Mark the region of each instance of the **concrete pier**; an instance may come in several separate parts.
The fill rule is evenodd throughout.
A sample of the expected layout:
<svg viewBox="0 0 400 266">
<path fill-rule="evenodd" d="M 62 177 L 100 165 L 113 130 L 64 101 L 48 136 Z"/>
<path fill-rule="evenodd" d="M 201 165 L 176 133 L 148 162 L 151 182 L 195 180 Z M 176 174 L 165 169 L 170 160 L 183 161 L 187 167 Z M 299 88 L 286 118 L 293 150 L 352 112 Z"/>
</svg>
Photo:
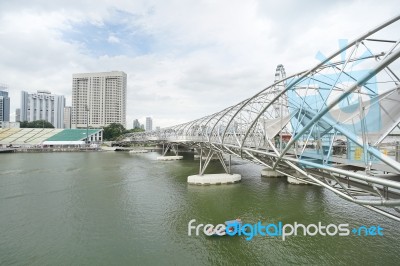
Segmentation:
<svg viewBox="0 0 400 266">
<path fill-rule="evenodd" d="M 290 184 L 301 185 L 305 184 L 304 185 L 310 184 L 308 183 L 298 179 L 296 179 L 290 176 L 287 176 L 287 182 Z M 292 176 L 297 177 L 301 177 L 302 175 L 298 173 L 299 172 L 293 170 L 293 172 L 291 174 Z"/>
<path fill-rule="evenodd" d="M 161 156 L 157 157 L 157 160 L 162 161 L 178 160 L 182 160 L 183 158 L 183 156 Z"/>
<path fill-rule="evenodd" d="M 188 176 L 187 182 L 190 184 L 201 185 L 212 185 L 227 184 L 231 184 L 239 182 L 241 179 L 241 175 L 239 174 L 228 174 L 224 173 L 222 174 L 214 174 L 194 175 Z"/>
<path fill-rule="evenodd" d="M 261 176 L 264 177 L 271 177 L 269 178 L 278 177 L 285 177 L 285 175 L 273 170 L 269 169 L 270 168 L 266 168 L 261 171 Z"/>
</svg>

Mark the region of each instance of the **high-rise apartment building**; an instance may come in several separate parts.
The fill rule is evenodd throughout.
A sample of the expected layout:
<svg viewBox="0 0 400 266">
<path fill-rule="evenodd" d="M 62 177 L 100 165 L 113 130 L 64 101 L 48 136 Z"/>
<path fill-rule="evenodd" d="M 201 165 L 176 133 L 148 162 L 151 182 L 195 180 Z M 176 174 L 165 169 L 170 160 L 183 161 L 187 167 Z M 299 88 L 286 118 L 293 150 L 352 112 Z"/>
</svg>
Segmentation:
<svg viewBox="0 0 400 266">
<path fill-rule="evenodd" d="M 152 131 L 152 118 L 150 117 L 146 117 L 146 125 L 145 130 L 148 131 Z"/>
<path fill-rule="evenodd" d="M 38 120 L 45 120 L 49 122 L 56 128 L 63 128 L 64 116 L 65 98 L 63 95 L 59 95 L 51 94 L 51 92 L 43 90 L 38 90 L 37 93 L 29 93 L 25 91 L 21 91 L 21 103 L 20 120 L 30 122 Z"/>
<path fill-rule="evenodd" d="M 16 108 L 15 117 L 15 122 L 21 122 L 21 109 L 20 108 Z"/>
<path fill-rule="evenodd" d="M 10 99 L 8 96 L 8 92 L 6 91 L 7 87 L 5 85 L 1 85 L 0 83 L 0 122 L 6 121 L 10 121 Z"/>
<path fill-rule="evenodd" d="M 72 99 L 72 128 L 86 128 L 87 126 L 97 128 L 107 126 L 112 123 L 119 123 L 125 126 L 126 124 L 126 100 L 127 76 L 124 72 L 118 71 L 114 71 L 110 72 L 91 73 L 75 74 L 73 76 Z"/>
<path fill-rule="evenodd" d="M 64 108 L 64 128 L 66 129 L 70 129 L 71 127 L 71 111 L 72 107 L 71 106 L 67 106 L 65 107 Z"/>
</svg>

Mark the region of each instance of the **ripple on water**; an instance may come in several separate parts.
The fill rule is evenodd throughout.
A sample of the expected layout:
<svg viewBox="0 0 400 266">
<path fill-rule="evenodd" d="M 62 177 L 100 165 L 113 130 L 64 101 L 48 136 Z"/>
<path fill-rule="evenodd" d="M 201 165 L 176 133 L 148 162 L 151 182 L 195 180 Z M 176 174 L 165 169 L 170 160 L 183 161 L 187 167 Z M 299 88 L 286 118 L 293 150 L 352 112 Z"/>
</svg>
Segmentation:
<svg viewBox="0 0 400 266">
<path fill-rule="evenodd" d="M 121 153 L 57 153 L 51 154 L 19 154 L 1 157 L 0 166 L 0 190 L 0 261 L 6 264 L 55 265 L 63 264 L 128 265 L 134 264 L 193 265 L 215 264 L 220 265 L 311 264 L 315 265 L 358 264 L 378 264 L 393 265 L 399 262 L 400 232 L 398 224 L 342 199 L 321 187 L 288 185 L 283 178 L 260 178 L 261 167 L 235 160 L 231 170 L 242 175 L 242 182 L 232 185 L 210 186 L 191 186 L 186 183 L 187 176 L 198 172 L 199 161 L 190 160 L 188 154 L 182 162 L 156 162 L 157 153 L 151 153 L 137 156 Z M 351 225 L 378 224 L 385 228 L 385 237 L 378 238 L 346 237 L 315 237 L 293 236 L 284 241 L 280 238 L 256 236 L 249 242 L 243 236 L 215 238 L 203 236 L 188 236 L 188 222 L 195 218 L 197 223 L 220 223 L 238 217 L 245 222 L 286 223 L 347 223 Z M 224 171 L 218 162 L 211 162 L 208 171 L 213 174 Z"/>
</svg>

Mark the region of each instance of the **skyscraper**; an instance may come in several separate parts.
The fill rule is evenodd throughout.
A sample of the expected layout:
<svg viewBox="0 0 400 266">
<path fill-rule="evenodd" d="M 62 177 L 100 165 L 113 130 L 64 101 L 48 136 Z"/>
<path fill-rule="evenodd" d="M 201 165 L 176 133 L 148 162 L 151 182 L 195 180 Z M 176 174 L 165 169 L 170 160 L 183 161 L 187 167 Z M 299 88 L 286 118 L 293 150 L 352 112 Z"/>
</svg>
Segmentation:
<svg viewBox="0 0 400 266">
<path fill-rule="evenodd" d="M 146 126 L 145 130 L 148 131 L 152 131 L 152 118 L 150 117 L 146 117 Z"/>
<path fill-rule="evenodd" d="M 21 113 L 21 109 L 20 108 L 16 108 L 15 118 L 15 122 L 20 122 L 21 120 L 21 114 L 20 116 Z"/>
<path fill-rule="evenodd" d="M 56 128 L 63 128 L 64 115 L 65 99 L 64 95 L 59 95 L 51 94 L 51 92 L 43 90 L 38 90 L 37 93 L 29 93 L 25 91 L 21 91 L 21 103 L 20 120 L 30 122 L 38 120 L 45 120 L 49 122 Z"/>
<path fill-rule="evenodd" d="M 107 126 L 112 123 L 119 123 L 125 126 L 126 122 L 126 100 L 127 76 L 124 72 L 118 71 L 114 71 L 110 72 L 91 73 L 73 74 L 72 100 L 72 128 L 86 128 L 88 122 L 89 127 L 102 127 Z"/>
<path fill-rule="evenodd" d="M 73 109 L 69 106 L 65 106 L 67 107 L 64 107 L 64 128 L 66 129 L 70 129 L 71 127 L 71 109 Z"/>
<path fill-rule="evenodd" d="M 5 85 L 1 85 L 0 83 L 0 122 L 6 121 L 10 121 L 10 99 L 8 96 L 8 92 L 4 90 L 8 89 L 7 88 Z"/>
<path fill-rule="evenodd" d="M 135 129 L 136 128 L 140 128 L 140 124 L 138 120 L 139 119 L 135 119 L 133 122 L 133 128 Z"/>
</svg>

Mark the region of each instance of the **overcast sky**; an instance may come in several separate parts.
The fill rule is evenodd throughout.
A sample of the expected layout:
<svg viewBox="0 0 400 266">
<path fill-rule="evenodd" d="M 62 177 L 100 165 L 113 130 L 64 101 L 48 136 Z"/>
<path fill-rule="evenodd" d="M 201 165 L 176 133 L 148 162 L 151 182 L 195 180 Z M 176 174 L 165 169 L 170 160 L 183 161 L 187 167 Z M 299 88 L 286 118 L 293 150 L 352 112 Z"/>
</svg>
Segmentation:
<svg viewBox="0 0 400 266">
<path fill-rule="evenodd" d="M 276 65 L 283 64 L 288 75 L 311 67 L 319 62 L 315 56 L 318 51 L 328 56 L 338 48 L 338 39 L 352 39 L 397 14 L 400 10 L 398 1 L 381 0 L 353 1 L 282 1 L 250 0 L 246 1 L 226 0 L 211 1 L 191 0 L 172 1 L 152 0 L 99 0 L 95 1 L 79 0 L 52 1 L 44 0 L 8 1 L 0 0 L 0 83 L 8 84 L 11 100 L 11 120 L 14 120 L 15 108 L 20 108 L 20 91 L 36 92 L 39 88 L 66 96 L 67 105 L 71 105 L 72 73 L 112 71 L 117 69 L 128 74 L 127 128 L 131 128 L 133 119 L 137 118 L 143 123 L 146 116 L 153 116 L 153 126 L 163 127 L 185 122 L 213 113 L 253 95 L 273 82 Z"/>
</svg>

